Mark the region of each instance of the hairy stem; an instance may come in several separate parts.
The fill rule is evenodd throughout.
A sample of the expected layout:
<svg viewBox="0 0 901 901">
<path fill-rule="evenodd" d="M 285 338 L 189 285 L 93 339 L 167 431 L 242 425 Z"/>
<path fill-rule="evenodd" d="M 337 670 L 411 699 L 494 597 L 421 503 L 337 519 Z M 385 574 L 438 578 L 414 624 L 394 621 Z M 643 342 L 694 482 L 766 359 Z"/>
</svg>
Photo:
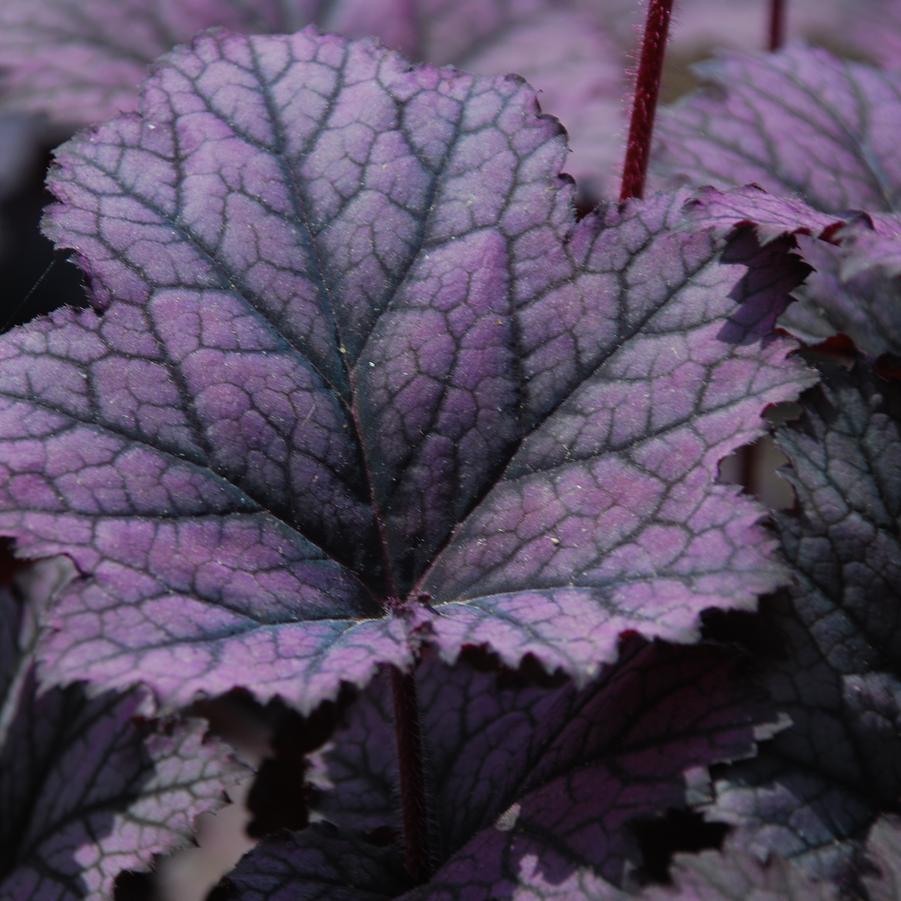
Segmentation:
<svg viewBox="0 0 901 901">
<path fill-rule="evenodd" d="M 392 683 L 394 707 L 395 733 L 399 766 L 405 862 L 409 874 L 415 882 L 423 881 L 429 874 L 430 864 L 428 842 L 421 731 L 415 674 L 405 674 L 396 669 L 392 669 Z"/>
<path fill-rule="evenodd" d="M 650 151 L 654 120 L 673 4 L 673 0 L 649 0 L 648 9 L 635 88 L 627 147 L 623 170 L 620 201 L 643 197 Z"/>
<path fill-rule="evenodd" d="M 770 0 L 770 9 L 768 33 L 768 50 L 775 51 L 781 47 L 784 41 L 785 25 L 785 0 Z"/>
</svg>

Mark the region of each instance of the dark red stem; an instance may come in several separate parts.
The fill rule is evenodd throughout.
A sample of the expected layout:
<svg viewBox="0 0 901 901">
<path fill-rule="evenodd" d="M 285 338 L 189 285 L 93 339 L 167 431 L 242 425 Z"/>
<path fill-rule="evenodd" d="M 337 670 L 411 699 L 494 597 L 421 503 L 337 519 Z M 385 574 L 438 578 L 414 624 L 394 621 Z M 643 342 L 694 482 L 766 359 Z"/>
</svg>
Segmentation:
<svg viewBox="0 0 901 901">
<path fill-rule="evenodd" d="M 429 876 L 430 864 L 428 842 L 421 730 L 415 676 L 392 668 L 392 682 L 397 750 L 398 754 L 405 862 L 410 877 L 416 882 L 424 881 Z"/>
<path fill-rule="evenodd" d="M 771 52 L 778 50 L 784 42 L 785 28 L 785 0 L 770 0 L 770 10 L 768 36 L 768 48 Z"/>
<path fill-rule="evenodd" d="M 650 0 L 644 33 L 634 95 L 629 134 L 623 172 L 620 201 L 643 197 L 656 109 L 673 4 L 673 0 Z"/>
</svg>

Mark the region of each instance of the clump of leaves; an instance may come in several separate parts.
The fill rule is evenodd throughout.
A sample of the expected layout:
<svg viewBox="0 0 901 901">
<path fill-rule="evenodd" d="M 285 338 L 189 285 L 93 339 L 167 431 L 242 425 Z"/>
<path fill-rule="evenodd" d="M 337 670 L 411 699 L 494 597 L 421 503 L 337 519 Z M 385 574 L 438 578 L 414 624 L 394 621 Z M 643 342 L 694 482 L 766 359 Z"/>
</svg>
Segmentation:
<svg viewBox="0 0 901 901">
<path fill-rule="evenodd" d="M 88 123 L 120 107 L 131 109 L 74 137 L 56 152 L 45 231 L 88 275 L 90 310 L 63 309 L 0 336 L 0 528 L 24 559 L 45 559 L 4 603 L 11 663 L 0 728 L 4 759 L 32 763 L 0 809 L 2 891 L 33 899 L 110 895 L 117 872 L 145 868 L 184 839 L 193 816 L 219 799 L 240 767 L 185 714 L 195 700 L 239 690 L 295 711 L 254 798 L 287 773 L 289 811 L 267 799 L 265 823 L 293 829 L 265 837 L 214 892 L 221 898 L 605 898 L 656 892 L 819 891 L 824 877 L 859 895 L 886 887 L 887 826 L 867 872 L 867 831 L 898 797 L 897 753 L 898 411 L 890 375 L 901 277 L 896 176 L 877 119 L 861 118 L 849 139 L 848 97 L 898 117 L 893 75 L 835 64 L 812 49 L 739 59 L 735 93 L 691 98 L 670 111 L 652 177 L 681 183 L 643 199 L 671 3 L 652 0 L 639 69 L 620 197 L 578 217 L 565 134 L 522 78 L 416 65 L 375 43 L 292 29 L 311 20 L 352 33 L 382 29 L 412 54 L 492 70 L 542 36 L 545 66 L 581 45 L 585 53 L 554 85 L 590 120 L 600 107 L 577 92 L 604 76 L 585 41 L 610 40 L 579 4 L 481 4 L 477 43 L 463 45 L 456 11 L 437 6 L 412 39 L 406 12 L 374 18 L 370 5 L 86 4 L 10 4 L 0 51 L 18 99 Z M 790 461 L 800 509 L 767 526 L 757 500 L 717 479 L 722 459 L 766 432 L 765 410 L 800 397 L 805 414 L 777 436 Z M 646 888 L 659 873 L 642 840 L 670 814 L 723 824 L 667 854 L 729 835 L 725 849 L 677 860 L 672 888 Z M 766 95 L 753 117 L 778 155 L 769 189 L 728 190 L 728 178 L 752 178 L 733 162 L 746 108 Z M 821 375 L 786 329 L 811 342 L 845 331 L 854 360 L 802 397 Z M 829 132 L 838 178 L 810 164 L 808 135 L 782 120 Z M 210 30 L 158 60 L 136 99 L 128 84 L 168 44 L 215 20 L 235 30 Z M 35 76 L 29 50 L 45 34 L 63 35 L 69 52 Z M 95 756 L 104 761 L 60 812 L 53 790 Z M 800 108 L 827 78 L 840 130 Z M 728 626 L 736 618 L 768 629 L 770 643 L 738 649 Z M 64 77 L 74 64 L 101 57 L 120 60 L 79 85 Z M 792 296 L 819 317 L 816 333 L 790 326 Z M 592 193 L 605 192 L 610 170 L 584 153 Z M 798 86 L 787 107 L 755 85 L 782 80 Z M 720 190 L 682 187 L 716 172 Z M 869 190 L 878 163 L 881 195 Z"/>
</svg>

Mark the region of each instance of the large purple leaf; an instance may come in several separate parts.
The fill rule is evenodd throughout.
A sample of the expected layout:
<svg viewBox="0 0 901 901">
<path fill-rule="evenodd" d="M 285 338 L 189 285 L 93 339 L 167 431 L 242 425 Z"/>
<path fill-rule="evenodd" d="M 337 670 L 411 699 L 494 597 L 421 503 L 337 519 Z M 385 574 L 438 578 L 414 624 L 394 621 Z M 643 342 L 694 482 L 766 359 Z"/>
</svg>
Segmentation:
<svg viewBox="0 0 901 901">
<path fill-rule="evenodd" d="M 756 719 L 760 716 L 755 690 L 736 677 L 734 657 L 709 648 L 682 649 L 631 642 L 618 663 L 587 688 L 531 686 L 461 662 L 451 669 L 430 657 L 417 672 L 429 806 L 430 844 L 438 870 L 426 886 L 404 898 L 505 898 L 528 889 L 537 897 L 573 897 L 574 892 L 617 884 L 642 860 L 631 823 L 686 804 L 685 771 L 746 755 L 753 749 Z M 279 898 L 304 897 L 325 879 L 345 888 L 360 884 L 337 863 L 331 874 L 310 864 L 321 855 L 330 860 L 365 846 L 365 835 L 398 830 L 396 766 L 392 765 L 393 720 L 385 706 L 386 686 L 378 680 L 347 713 L 347 722 L 314 760 L 313 777 L 323 790 L 315 811 L 340 829 L 296 833 L 294 840 L 266 842 L 243 862 L 232 879 L 242 898 L 264 897 L 267 880 L 278 873 Z M 361 866 L 377 860 L 380 876 L 364 873 L 371 891 L 390 898 L 403 893 L 402 863 L 396 851 L 370 849 L 356 858 Z"/>
<path fill-rule="evenodd" d="M 204 742 L 202 725 L 195 721 L 158 728 L 139 718 L 146 708 L 146 699 L 139 691 L 124 695 L 106 693 L 89 700 L 79 685 L 39 692 L 35 675 L 34 646 L 40 628 L 41 596 L 31 596 L 28 606 L 4 589 L 0 591 L 0 878 L 0 896 L 21 901 L 53 901 L 110 898 L 115 877 L 122 869 L 144 869 L 151 865 L 154 857 L 188 841 L 195 815 L 222 805 L 225 791 L 237 768 L 215 745 Z M 27 594 L 48 588 L 53 584 L 52 565 L 43 567 Z"/>
<path fill-rule="evenodd" d="M 451 70 L 418 69 L 374 46 L 303 32 L 287 39 L 208 35 L 163 63 L 146 86 L 142 115 L 122 117 L 64 146 L 50 184 L 60 200 L 46 227 L 60 245 L 76 249 L 102 314 L 63 312 L 11 333 L 0 344 L 0 439 L 4 444 L 0 524 L 30 555 L 66 552 L 86 575 L 61 596 L 45 658 L 52 676 L 120 687 L 142 677 L 171 703 L 242 684 L 264 696 L 281 691 L 306 711 L 337 692 L 340 681 L 364 683 L 378 664 L 410 662 L 409 631 L 430 631 L 449 660 L 465 645 L 487 643 L 514 666 L 527 652 L 584 680 L 614 656 L 621 631 L 693 641 L 701 609 L 746 606 L 783 579 L 755 504 L 714 481 L 721 457 L 760 433 L 762 407 L 794 396 L 812 377 L 769 332 L 800 272 L 778 241 L 761 251 L 748 234 L 729 245 L 704 231 L 680 231 L 682 195 L 663 196 L 573 220 L 571 186 L 557 175 L 566 147 L 555 121 L 535 115 L 534 94 L 517 79 L 472 78 Z M 389 614 L 404 597 L 427 623 Z"/>
<path fill-rule="evenodd" d="M 860 350 L 873 357 L 889 352 L 901 354 L 901 216 L 891 213 L 859 214 L 847 220 L 813 209 L 801 200 L 770 195 L 754 185 L 724 193 L 714 188 L 701 189 L 687 206 L 692 223 L 728 233 L 738 225 L 751 225 L 764 242 L 786 235 L 795 235 L 798 255 L 813 269 L 796 293 L 799 302 L 789 307 L 779 324 L 807 342 L 819 342 L 839 332 L 852 338 Z"/>
<path fill-rule="evenodd" d="M 839 60 L 823 50 L 795 47 L 776 54 L 732 53 L 697 68 L 707 86 L 660 114 L 655 164 L 659 174 L 670 181 L 725 186 L 755 183 L 776 194 L 798 195 L 817 210 L 836 212 L 857 208 L 872 211 L 897 211 L 901 206 L 901 162 L 896 151 L 897 136 L 901 128 L 901 76 L 882 72 L 866 65 Z"/>
<path fill-rule="evenodd" d="M 93 124 L 138 104 L 137 88 L 152 60 L 210 26 L 222 26 L 241 32 L 292 32 L 308 24 L 352 37 L 374 36 L 413 59 L 438 65 L 455 64 L 477 74 L 520 74 L 542 90 L 542 106 L 565 122 L 575 152 L 566 170 L 590 182 L 593 190 L 613 193 L 621 162 L 622 99 L 625 92 L 624 55 L 606 33 L 603 10 L 578 9 L 574 0 L 377 0 L 264 0 L 260 3 L 249 0 L 89 0 L 75 4 L 64 0 L 11 0 L 0 7 L 0 64 L 8 69 L 4 86 L 18 106 L 47 113 L 66 124 Z"/>
<path fill-rule="evenodd" d="M 751 848 L 796 857 L 814 874 L 848 883 L 856 877 L 854 864 L 870 824 L 884 808 L 894 809 L 901 792 L 901 665 L 901 550 L 898 531 L 901 524 L 901 402 L 897 384 L 879 381 L 862 370 L 832 372 L 824 386 L 807 398 L 801 423 L 781 430 L 777 441 L 792 463 L 790 478 L 798 493 L 799 515 L 780 514 L 777 521 L 784 550 L 794 570 L 797 586 L 765 607 L 766 629 L 779 640 L 781 653 L 767 664 L 765 679 L 777 708 L 788 714 L 793 725 L 761 748 L 760 757 L 717 774 L 714 816 L 736 823 Z"/>
</svg>

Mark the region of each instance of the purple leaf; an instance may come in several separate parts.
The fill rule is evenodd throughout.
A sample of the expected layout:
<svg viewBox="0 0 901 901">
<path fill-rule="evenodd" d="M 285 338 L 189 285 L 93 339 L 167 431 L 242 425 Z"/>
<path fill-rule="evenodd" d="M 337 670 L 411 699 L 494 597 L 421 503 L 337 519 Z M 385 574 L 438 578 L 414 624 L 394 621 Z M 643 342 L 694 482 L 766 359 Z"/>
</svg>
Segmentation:
<svg viewBox="0 0 901 901">
<path fill-rule="evenodd" d="M 76 249 L 103 314 L 63 312 L 11 333 L 0 342 L 0 439 L 4 444 L 0 525 L 29 555 L 67 553 L 85 575 L 62 594 L 44 657 L 54 679 L 86 678 L 109 688 L 144 679 L 170 704 L 244 685 L 264 697 L 280 691 L 306 712 L 337 692 L 341 681 L 363 684 L 381 662 L 407 666 L 422 637 L 433 637 L 449 661 L 466 645 L 487 643 L 513 666 L 527 653 L 584 681 L 615 656 L 620 632 L 694 641 L 699 613 L 710 606 L 745 607 L 784 578 L 754 503 L 715 481 L 720 459 L 761 432 L 761 408 L 792 397 L 813 378 L 769 332 L 800 272 L 778 241 L 761 251 L 748 234 L 729 245 L 703 231 L 681 232 L 681 194 L 603 210 L 575 224 L 570 186 L 556 175 L 566 148 L 555 121 L 534 115 L 534 94 L 520 82 L 419 67 L 374 46 L 303 32 L 283 39 L 209 35 L 161 64 L 145 89 L 142 116 L 124 116 L 64 146 L 50 184 L 60 200 L 46 226 L 59 245 Z"/>
<path fill-rule="evenodd" d="M 857 221 L 845 226 L 832 236 L 839 246 L 806 236 L 799 236 L 797 240 L 801 256 L 814 270 L 800 290 L 802 302 L 789 308 L 786 324 L 789 329 L 807 340 L 821 340 L 839 332 L 849 336 L 861 351 L 872 357 L 887 353 L 901 354 L 901 226 L 895 235 L 875 231 L 866 221 Z M 795 326 L 798 307 L 807 318 L 801 325 L 805 333 Z M 900 227 L 901 217 L 896 217 Z"/>
<path fill-rule="evenodd" d="M 417 672 L 433 853 L 439 869 L 426 886 L 403 898 L 502 898 L 527 889 L 537 898 L 572 897 L 576 891 L 607 891 L 641 861 L 631 823 L 686 804 L 686 770 L 747 755 L 754 747 L 757 694 L 736 677 L 734 659 L 716 649 L 648 646 L 634 640 L 624 649 L 620 662 L 588 687 L 538 687 L 461 662 L 451 669 L 431 657 Z M 384 683 L 378 679 L 347 713 L 347 723 L 314 759 L 314 778 L 323 787 L 317 814 L 338 825 L 338 833 L 316 830 L 296 833 L 294 839 L 265 842 L 248 856 L 231 878 L 245 900 L 263 896 L 276 872 L 283 898 L 300 897 L 327 879 L 346 887 L 365 884 L 386 898 L 400 894 L 396 874 L 403 871 L 398 854 L 367 846 L 364 835 L 398 828 L 396 770 L 390 765 L 393 725 Z M 343 854 L 368 866 L 377 857 L 381 874 L 344 875 Z M 333 869 L 317 867 L 321 856 L 334 863 Z"/>
<path fill-rule="evenodd" d="M 813 270 L 796 293 L 800 301 L 790 307 L 779 324 L 807 342 L 816 343 L 840 332 L 850 337 L 864 353 L 874 357 L 889 352 L 901 354 L 901 216 L 892 213 L 860 214 L 846 221 L 807 206 L 803 201 L 771 195 L 754 185 L 724 193 L 714 188 L 702 189 L 686 206 L 690 219 L 696 226 L 711 227 L 727 235 L 737 225 L 751 225 L 764 243 L 785 235 L 795 235 L 799 255 Z"/>
<path fill-rule="evenodd" d="M 555 0 L 521 0 L 507 4 L 477 0 L 447 4 L 445 0 L 420 0 L 418 14 L 427 27 L 419 49 L 399 47 L 413 57 L 432 63 L 458 65 L 474 73 L 488 75 L 512 72 L 522 76 L 538 89 L 542 109 L 560 119 L 567 131 L 572 154 L 567 158 L 564 169 L 574 175 L 583 189 L 589 187 L 594 198 L 617 196 L 625 143 L 624 98 L 626 94 L 626 57 L 604 30 L 608 23 L 602 9 L 575 10 L 572 3 Z"/>
<path fill-rule="evenodd" d="M 160 729 L 140 719 L 148 704 L 140 691 L 124 695 L 108 693 L 89 699 L 80 685 L 38 692 L 33 649 L 39 631 L 40 595 L 27 606 L 2 589 L 0 598 L 0 812 L 0 896 L 20 901 L 111 897 L 114 877 L 123 869 L 149 868 L 154 857 L 188 841 L 195 815 L 222 805 L 225 788 L 238 770 L 215 745 L 204 742 L 202 725 L 195 720 Z M 53 565 L 44 564 L 29 592 L 47 589 L 54 580 Z"/>
<path fill-rule="evenodd" d="M 542 90 L 542 106 L 565 122 L 575 151 L 567 170 L 591 183 L 593 191 L 614 194 L 622 155 L 622 99 L 625 93 L 624 56 L 605 31 L 606 16 L 597 10 L 579 9 L 573 0 L 471 0 L 449 4 L 446 0 L 286 0 L 188 0 L 160 2 L 141 0 L 89 0 L 74 5 L 66 0 L 10 0 L 0 10 L 0 63 L 9 70 L 4 85 L 19 106 L 50 114 L 54 119 L 71 124 L 92 124 L 137 105 L 137 89 L 153 59 L 210 26 L 223 26 L 239 32 L 292 32 L 307 24 L 352 37 L 374 36 L 413 59 L 438 65 L 455 64 L 477 74 L 521 74 Z"/>
<path fill-rule="evenodd" d="M 765 680 L 777 708 L 788 714 L 793 725 L 761 748 L 757 759 L 724 769 L 716 778 L 717 800 L 710 815 L 737 824 L 749 848 L 799 858 L 813 874 L 847 883 L 854 878 L 854 863 L 872 820 L 901 795 L 901 686 L 897 675 L 901 658 L 901 548 L 898 541 L 901 522 L 901 396 L 895 383 L 880 382 L 859 368 L 852 372 L 834 371 L 823 386 L 807 398 L 801 423 L 781 430 L 777 442 L 793 464 L 789 476 L 798 493 L 799 515 L 780 514 L 777 521 L 785 553 L 795 572 L 796 587 L 766 607 L 766 628 L 780 646 L 780 653 L 767 664 Z"/>
<path fill-rule="evenodd" d="M 610 20 L 620 0 L 586 4 L 571 0 L 434 0 L 344 0 L 324 19 L 316 20 L 321 28 L 356 37 L 374 35 L 412 59 L 436 65 L 454 65 L 476 74 L 492 75 L 517 73 L 539 90 L 542 109 L 560 119 L 567 129 L 572 152 L 564 167 L 597 196 L 613 196 L 617 192 L 624 145 L 625 54 L 610 35 Z"/>
<path fill-rule="evenodd" d="M 722 852 L 710 850 L 695 855 L 681 854 L 676 856 L 671 871 L 673 886 L 649 889 L 638 896 L 644 901 L 744 901 L 749 898 L 755 901 L 774 901 L 797 898 L 806 901 L 838 901 L 840 894 L 835 886 L 822 882 L 814 882 L 798 865 L 774 855 L 765 861 L 738 847 L 730 847 Z"/>
<path fill-rule="evenodd" d="M 699 189 L 686 204 L 686 211 L 693 226 L 714 229 L 723 234 L 727 234 L 737 227 L 744 225 L 753 227 L 758 237 L 764 245 L 784 235 L 807 234 L 826 236 L 846 221 L 841 215 L 823 212 L 813 208 L 799 198 L 772 194 L 755 184 L 751 184 L 725 192 L 710 186 Z"/>
<path fill-rule="evenodd" d="M 845 210 L 892 211 L 901 208 L 901 159 L 896 151 L 897 136 L 901 130 L 901 76 L 878 71 L 866 65 L 839 60 L 823 50 L 795 47 L 777 54 L 732 53 L 697 67 L 707 86 L 661 114 L 658 128 L 657 171 L 669 181 L 726 186 L 755 182 L 775 194 L 798 195 L 817 210 L 839 213 Z"/>
<path fill-rule="evenodd" d="M 859 222 L 867 227 L 872 236 L 872 245 L 862 244 L 859 255 L 862 262 L 868 262 L 867 257 L 880 258 L 890 254 L 893 271 L 901 267 L 895 242 L 901 239 L 901 215 L 892 212 L 850 211 L 841 214 L 825 212 L 815 209 L 799 198 L 770 194 L 758 185 L 752 184 L 723 192 L 710 186 L 699 189 L 686 204 L 685 209 L 690 222 L 694 227 L 711 228 L 726 235 L 739 225 L 751 226 L 764 246 L 777 237 L 800 234 L 819 237 L 824 240 L 835 241 L 839 228 Z M 860 242 L 865 232 L 862 228 L 856 236 Z"/>
</svg>

